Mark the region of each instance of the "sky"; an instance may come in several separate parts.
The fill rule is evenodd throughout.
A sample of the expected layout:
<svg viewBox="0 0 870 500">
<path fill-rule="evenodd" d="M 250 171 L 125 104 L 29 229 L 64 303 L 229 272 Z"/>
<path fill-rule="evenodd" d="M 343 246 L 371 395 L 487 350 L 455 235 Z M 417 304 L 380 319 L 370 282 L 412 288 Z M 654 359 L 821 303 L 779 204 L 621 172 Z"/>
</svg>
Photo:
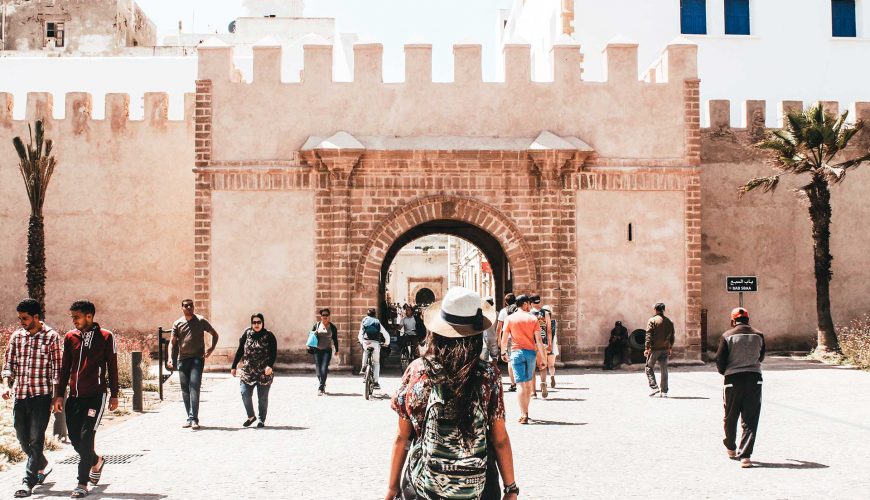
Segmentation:
<svg viewBox="0 0 870 500">
<path fill-rule="evenodd" d="M 404 59 L 402 46 L 406 43 L 426 42 L 433 44 L 433 70 L 436 80 L 452 80 L 452 44 L 460 42 L 474 42 L 483 45 L 483 63 L 485 79 L 494 80 L 496 71 L 498 19 L 499 9 L 511 7 L 513 0 L 306 0 L 304 10 L 304 17 L 335 17 L 339 32 L 357 33 L 362 41 L 377 42 L 384 44 L 384 63 L 385 81 L 401 81 L 404 74 Z M 226 32 L 230 22 L 244 13 L 241 0 L 136 0 L 157 26 L 161 41 L 164 36 L 176 34 L 179 19 L 185 32 Z"/>
</svg>

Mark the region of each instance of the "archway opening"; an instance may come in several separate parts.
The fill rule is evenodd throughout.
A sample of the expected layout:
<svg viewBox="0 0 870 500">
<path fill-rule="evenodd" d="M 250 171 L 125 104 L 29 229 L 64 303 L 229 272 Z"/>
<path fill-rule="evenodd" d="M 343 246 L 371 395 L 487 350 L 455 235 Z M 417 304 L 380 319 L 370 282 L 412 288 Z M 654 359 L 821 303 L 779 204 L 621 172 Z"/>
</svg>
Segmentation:
<svg viewBox="0 0 870 500">
<path fill-rule="evenodd" d="M 442 298 L 450 286 L 458 285 L 477 290 L 483 297 L 492 296 L 497 306 L 505 293 L 512 290 L 511 266 L 499 241 L 487 231 L 469 223 L 453 220 L 434 220 L 415 226 L 397 238 L 388 249 L 381 266 L 378 292 L 381 317 L 385 324 L 394 322 L 404 304 L 426 306 Z M 403 272 L 400 267 L 409 265 L 417 267 L 411 273 Z"/>
</svg>

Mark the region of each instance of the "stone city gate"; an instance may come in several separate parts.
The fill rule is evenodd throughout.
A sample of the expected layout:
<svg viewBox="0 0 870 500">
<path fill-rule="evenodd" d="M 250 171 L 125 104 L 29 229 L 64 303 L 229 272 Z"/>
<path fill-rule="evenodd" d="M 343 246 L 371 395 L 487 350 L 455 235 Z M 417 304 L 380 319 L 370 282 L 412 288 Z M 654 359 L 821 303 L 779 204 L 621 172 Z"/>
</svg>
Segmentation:
<svg viewBox="0 0 870 500">
<path fill-rule="evenodd" d="M 381 45 L 356 45 L 354 82 L 331 81 L 331 46 L 305 45 L 302 82 L 281 82 L 281 48 L 269 46 L 254 48 L 253 82 L 244 82 L 233 65 L 231 47 L 202 46 L 195 109 L 196 144 L 195 301 L 222 331 L 242 331 L 251 313 L 261 311 L 278 337 L 283 362 L 303 359 L 305 336 L 319 308 L 329 307 L 340 333 L 341 365 L 359 363 L 356 341 L 359 319 L 382 300 L 382 271 L 404 238 L 451 226 L 495 240 L 504 256 L 503 280 L 518 293 L 539 292 L 559 320 L 562 357 L 565 362 L 599 360 L 614 318 L 641 327 L 655 301 L 665 300 L 679 329 L 677 355 L 698 359 L 700 352 L 700 207 L 698 88 L 694 46 L 679 41 L 669 46 L 646 81 L 637 81 L 636 45 L 616 43 L 605 49 L 609 64 L 606 82 L 584 82 L 580 77 L 580 49 L 572 43 L 555 46 L 556 80 L 549 83 L 530 82 L 528 45 L 506 47 L 506 82 L 481 82 L 479 46 L 455 46 L 455 83 L 431 82 L 431 45 L 406 46 L 406 82 L 391 84 L 381 82 Z M 233 350 L 232 340 L 220 343 L 225 356 Z"/>
</svg>

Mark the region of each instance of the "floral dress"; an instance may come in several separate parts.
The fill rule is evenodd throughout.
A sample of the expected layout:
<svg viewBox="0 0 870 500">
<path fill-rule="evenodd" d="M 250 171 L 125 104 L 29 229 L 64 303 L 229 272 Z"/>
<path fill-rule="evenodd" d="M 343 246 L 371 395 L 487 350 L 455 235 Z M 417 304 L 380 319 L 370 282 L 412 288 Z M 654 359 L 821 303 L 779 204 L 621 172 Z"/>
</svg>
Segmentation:
<svg viewBox="0 0 870 500">
<path fill-rule="evenodd" d="M 245 341 L 244 350 L 244 363 L 241 369 L 240 380 L 247 385 L 270 385 L 273 380 L 273 375 L 265 375 L 265 369 L 268 365 L 269 358 L 268 339 L 266 333 L 255 338 L 253 330 L 249 329 L 246 333 L 247 337 Z"/>
<path fill-rule="evenodd" d="M 426 366 L 422 358 L 418 358 L 409 365 L 392 400 L 392 408 L 402 419 L 410 420 L 417 436 L 421 435 L 425 420 L 426 409 L 432 385 L 427 374 Z M 505 419 L 505 412 L 500 371 L 496 366 L 490 363 L 480 362 L 478 368 L 481 381 L 480 392 L 480 401 L 487 418 L 487 425 L 491 426 L 494 421 Z"/>
</svg>

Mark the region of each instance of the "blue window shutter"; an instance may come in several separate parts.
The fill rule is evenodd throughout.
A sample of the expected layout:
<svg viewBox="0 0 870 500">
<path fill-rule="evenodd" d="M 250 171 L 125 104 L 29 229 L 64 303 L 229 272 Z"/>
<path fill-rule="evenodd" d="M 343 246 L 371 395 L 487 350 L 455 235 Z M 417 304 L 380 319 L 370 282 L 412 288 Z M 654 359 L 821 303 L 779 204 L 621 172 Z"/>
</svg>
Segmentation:
<svg viewBox="0 0 870 500">
<path fill-rule="evenodd" d="M 686 34 L 706 34 L 706 0 L 681 0 L 680 4 L 681 14 L 681 33 Z"/>
<path fill-rule="evenodd" d="M 856 37 L 856 23 L 855 0 L 832 0 L 832 36 L 837 37 Z"/>
<path fill-rule="evenodd" d="M 750 35 L 749 0 L 725 0 L 725 34 Z"/>
</svg>

